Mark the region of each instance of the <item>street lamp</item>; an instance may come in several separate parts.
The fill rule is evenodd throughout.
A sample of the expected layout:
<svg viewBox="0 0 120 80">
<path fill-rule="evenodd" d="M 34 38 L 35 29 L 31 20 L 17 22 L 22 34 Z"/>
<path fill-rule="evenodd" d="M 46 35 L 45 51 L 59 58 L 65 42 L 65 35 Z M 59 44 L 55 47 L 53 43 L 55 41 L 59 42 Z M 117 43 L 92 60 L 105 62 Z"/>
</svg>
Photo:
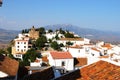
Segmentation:
<svg viewBox="0 0 120 80">
<path fill-rule="evenodd" d="M 0 7 L 1 7 L 3 3 L 2 4 L 2 0 L 0 0 Z"/>
</svg>

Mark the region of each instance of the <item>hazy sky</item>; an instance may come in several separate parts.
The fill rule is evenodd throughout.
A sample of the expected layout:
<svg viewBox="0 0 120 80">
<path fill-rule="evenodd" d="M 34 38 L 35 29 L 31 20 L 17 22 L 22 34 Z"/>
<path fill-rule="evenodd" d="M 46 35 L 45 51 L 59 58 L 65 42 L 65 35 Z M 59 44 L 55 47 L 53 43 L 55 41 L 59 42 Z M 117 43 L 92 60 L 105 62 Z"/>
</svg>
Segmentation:
<svg viewBox="0 0 120 80">
<path fill-rule="evenodd" d="M 47 25 L 60 24 L 70 24 L 78 26 L 85 28 L 89 28 L 96 29 L 105 30 L 120 31 L 120 0 L 3 0 L 3 4 L 1 8 L 0 6 L 0 28 L 10 29 L 15 30 L 29 28 L 34 25 L 35 27 L 39 27 Z"/>
</svg>

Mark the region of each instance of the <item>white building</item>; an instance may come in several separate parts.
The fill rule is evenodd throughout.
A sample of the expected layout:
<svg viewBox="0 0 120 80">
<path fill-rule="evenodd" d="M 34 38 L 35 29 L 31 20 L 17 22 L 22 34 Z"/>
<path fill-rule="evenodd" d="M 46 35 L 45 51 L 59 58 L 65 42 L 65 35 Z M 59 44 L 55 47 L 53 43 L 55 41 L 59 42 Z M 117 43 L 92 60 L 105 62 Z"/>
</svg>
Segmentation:
<svg viewBox="0 0 120 80">
<path fill-rule="evenodd" d="M 29 44 L 29 40 L 30 40 L 28 36 L 26 35 L 19 34 L 18 37 L 19 38 L 14 39 L 14 43 L 15 42 L 13 47 L 12 48 L 12 53 L 14 56 L 14 57 L 22 59 L 22 55 L 26 53 L 28 49 L 29 49 L 33 46 Z"/>
<path fill-rule="evenodd" d="M 61 44 L 66 45 L 66 42 L 70 42 L 74 44 L 72 45 L 80 45 L 89 44 L 90 42 L 90 40 L 85 38 L 62 38 L 59 40 L 57 40 L 58 44 L 63 43 Z"/>
<path fill-rule="evenodd" d="M 99 57 L 102 56 L 101 51 L 96 48 L 91 48 L 89 54 L 89 56 L 95 57 Z"/>
<path fill-rule="evenodd" d="M 51 66 L 60 67 L 65 68 L 63 69 L 70 71 L 68 70 L 73 70 L 74 68 L 74 63 L 72 55 L 68 52 L 61 52 L 53 51 L 52 53 L 51 51 L 48 57 L 49 63 Z"/>
<path fill-rule="evenodd" d="M 63 38 L 65 36 L 62 34 L 54 32 L 49 32 L 51 33 L 46 33 L 45 35 L 48 40 L 51 39 L 55 38 L 56 36 L 57 34 L 59 38 Z"/>
</svg>

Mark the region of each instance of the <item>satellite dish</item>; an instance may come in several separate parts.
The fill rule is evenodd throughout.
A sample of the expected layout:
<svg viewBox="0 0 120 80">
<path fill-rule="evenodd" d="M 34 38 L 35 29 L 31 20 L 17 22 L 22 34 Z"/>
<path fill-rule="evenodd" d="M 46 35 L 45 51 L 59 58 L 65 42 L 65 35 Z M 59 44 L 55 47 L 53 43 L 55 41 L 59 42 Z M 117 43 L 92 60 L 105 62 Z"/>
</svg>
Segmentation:
<svg viewBox="0 0 120 80">
<path fill-rule="evenodd" d="M 2 0 L 0 0 L 0 7 L 1 7 L 3 3 Z"/>
</svg>

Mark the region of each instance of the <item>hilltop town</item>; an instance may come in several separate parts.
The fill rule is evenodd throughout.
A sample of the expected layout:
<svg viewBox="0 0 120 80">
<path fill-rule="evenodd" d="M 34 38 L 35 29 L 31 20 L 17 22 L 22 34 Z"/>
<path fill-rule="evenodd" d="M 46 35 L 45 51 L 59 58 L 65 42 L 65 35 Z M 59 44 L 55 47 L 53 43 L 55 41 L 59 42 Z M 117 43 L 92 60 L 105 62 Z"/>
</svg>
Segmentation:
<svg viewBox="0 0 120 80">
<path fill-rule="evenodd" d="M 42 27 L 38 28 L 35 28 L 34 26 L 30 29 L 25 29 L 21 31 L 15 39 L 10 42 L 9 48 L 6 49 L 8 50 L 0 50 L 0 79 L 6 79 L 27 80 L 98 80 L 119 80 L 120 78 L 120 45 L 114 45 L 110 43 L 107 43 L 103 41 L 98 41 L 93 43 L 90 39 L 82 37 L 78 35 L 73 32 L 65 30 L 62 30 L 62 28 L 59 29 L 54 31 L 50 29 L 48 30 L 44 30 L 46 29 Z"/>
</svg>

